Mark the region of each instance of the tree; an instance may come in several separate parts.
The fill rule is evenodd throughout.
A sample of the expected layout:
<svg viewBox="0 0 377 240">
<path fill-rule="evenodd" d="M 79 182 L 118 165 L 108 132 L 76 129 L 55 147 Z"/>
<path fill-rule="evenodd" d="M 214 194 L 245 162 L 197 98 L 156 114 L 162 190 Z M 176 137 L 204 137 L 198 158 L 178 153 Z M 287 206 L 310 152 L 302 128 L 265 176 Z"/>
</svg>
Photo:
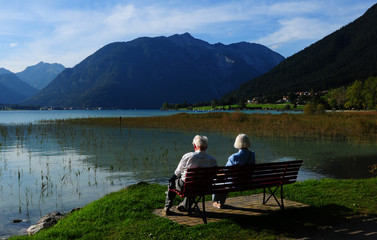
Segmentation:
<svg viewBox="0 0 377 240">
<path fill-rule="evenodd" d="M 290 104 L 288 104 L 284 106 L 284 110 L 290 110 L 291 108 Z"/>
<path fill-rule="evenodd" d="M 240 109 L 244 109 L 246 107 L 245 100 L 241 99 L 240 99 L 238 103 L 238 108 Z"/>
<path fill-rule="evenodd" d="M 217 101 L 215 100 L 213 100 L 212 99 L 211 104 L 212 109 L 216 108 L 217 106 Z"/>
<path fill-rule="evenodd" d="M 358 80 L 356 80 L 353 85 L 349 86 L 347 89 L 346 98 L 347 96 L 346 108 L 354 108 L 359 109 L 363 108 L 363 103 L 365 103 L 363 96 L 363 91 L 364 87 L 362 82 Z"/>
<path fill-rule="evenodd" d="M 346 89 L 343 85 L 342 87 L 336 89 L 332 89 L 326 94 L 325 99 L 326 99 L 329 106 L 334 109 L 340 109 L 344 108 L 344 104 L 345 104 L 347 100 L 346 95 L 347 90 Z"/>
<path fill-rule="evenodd" d="M 294 92 L 289 92 L 288 94 L 288 98 L 291 103 L 295 103 L 298 97 Z"/>
<path fill-rule="evenodd" d="M 169 104 L 166 102 L 164 102 L 161 108 L 161 110 L 169 110 Z"/>
<path fill-rule="evenodd" d="M 364 84 L 364 88 L 363 93 L 366 107 L 369 109 L 377 109 L 377 77 L 371 77 L 367 79 Z"/>
</svg>

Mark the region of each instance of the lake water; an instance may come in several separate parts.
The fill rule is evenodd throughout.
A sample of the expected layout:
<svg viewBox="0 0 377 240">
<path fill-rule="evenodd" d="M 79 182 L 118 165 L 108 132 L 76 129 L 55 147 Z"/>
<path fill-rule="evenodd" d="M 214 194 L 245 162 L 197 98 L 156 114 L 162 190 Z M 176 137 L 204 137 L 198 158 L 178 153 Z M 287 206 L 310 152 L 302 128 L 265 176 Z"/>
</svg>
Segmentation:
<svg viewBox="0 0 377 240">
<path fill-rule="evenodd" d="M 151 116 L 173 114 L 177 112 L 145 111 L 74 111 L 0 112 L 0 183 L 0 238 L 21 232 L 38 221 L 41 216 L 56 210 L 64 213 L 78 206 L 83 206 L 109 193 L 140 181 L 154 182 L 162 184 L 166 184 L 183 154 L 192 150 L 191 142 L 195 134 L 207 135 L 209 139 L 208 153 L 214 156 L 220 165 L 224 165 L 229 155 L 235 152 L 233 145 L 235 136 L 212 132 L 200 132 L 172 131 L 148 129 L 129 129 L 41 124 L 37 124 L 35 120 L 78 117 L 110 116 L 114 117 L 141 116 Z M 277 138 L 257 138 L 251 136 L 252 148 L 256 153 L 257 163 L 303 159 L 304 163 L 299 174 L 299 180 L 328 178 L 363 178 L 370 177 L 367 167 L 376 162 L 377 156 L 376 144 L 358 144 L 329 141 L 290 140 Z M 21 223 L 10 223 L 15 219 L 23 219 Z"/>
</svg>

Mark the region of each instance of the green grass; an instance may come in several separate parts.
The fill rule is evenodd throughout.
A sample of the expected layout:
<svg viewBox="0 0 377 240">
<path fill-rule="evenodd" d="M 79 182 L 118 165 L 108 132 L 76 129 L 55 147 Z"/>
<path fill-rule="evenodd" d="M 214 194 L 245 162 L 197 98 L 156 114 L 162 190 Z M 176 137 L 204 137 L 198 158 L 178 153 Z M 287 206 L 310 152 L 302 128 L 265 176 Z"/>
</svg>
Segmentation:
<svg viewBox="0 0 377 240">
<path fill-rule="evenodd" d="M 163 218 L 153 215 L 152 210 L 158 208 L 162 208 L 164 204 L 166 186 L 154 184 L 141 183 L 108 195 L 87 205 L 82 209 L 69 215 L 52 228 L 40 232 L 33 236 L 15 237 L 11 239 L 274 239 L 284 237 L 294 237 L 299 238 L 314 234 L 320 229 L 338 224 L 347 219 L 368 215 L 377 215 L 377 178 L 360 180 L 335 180 L 329 179 L 300 182 L 285 187 L 285 198 L 308 204 L 311 207 L 287 209 L 260 216 L 254 216 L 222 220 L 223 221 L 192 227 L 182 226 Z M 238 195 L 251 194 L 252 192 L 231 193 L 229 197 Z M 175 205 L 179 202 L 179 197 L 176 198 Z"/>
<path fill-rule="evenodd" d="M 252 108 L 272 109 L 284 109 L 288 104 L 290 107 L 292 111 L 294 106 L 294 105 L 289 103 L 275 104 L 258 104 L 252 103 L 250 104 L 246 104 L 247 107 Z M 304 106 L 302 105 L 298 105 L 296 108 L 296 110 L 302 110 Z"/>
</svg>

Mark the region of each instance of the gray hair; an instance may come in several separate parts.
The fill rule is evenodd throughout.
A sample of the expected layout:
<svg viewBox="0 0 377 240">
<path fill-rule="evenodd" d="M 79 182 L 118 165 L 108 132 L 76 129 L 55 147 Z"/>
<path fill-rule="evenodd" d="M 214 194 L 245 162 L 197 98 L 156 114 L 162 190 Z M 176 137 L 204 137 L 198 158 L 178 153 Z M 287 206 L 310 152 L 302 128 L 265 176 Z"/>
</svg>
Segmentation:
<svg viewBox="0 0 377 240">
<path fill-rule="evenodd" d="M 193 140 L 193 145 L 194 143 L 197 147 L 201 148 L 204 147 L 208 147 L 208 138 L 205 136 L 196 135 Z"/>
<path fill-rule="evenodd" d="M 234 147 L 238 149 L 245 148 L 249 148 L 251 145 L 251 143 L 247 135 L 245 134 L 239 134 L 236 138 L 234 145 Z"/>
</svg>

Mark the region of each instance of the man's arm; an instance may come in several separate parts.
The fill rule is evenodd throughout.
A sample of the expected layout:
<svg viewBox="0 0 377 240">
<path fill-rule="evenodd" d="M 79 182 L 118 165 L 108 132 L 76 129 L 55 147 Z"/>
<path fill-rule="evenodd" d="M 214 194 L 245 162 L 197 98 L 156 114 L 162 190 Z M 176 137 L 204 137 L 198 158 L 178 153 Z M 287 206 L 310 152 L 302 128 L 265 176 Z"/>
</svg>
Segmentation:
<svg viewBox="0 0 377 240">
<path fill-rule="evenodd" d="M 187 168 L 187 163 L 188 159 L 187 155 L 189 154 L 185 154 L 180 161 L 174 173 L 177 177 L 180 177 L 182 173 L 183 173 L 185 168 Z"/>
</svg>

